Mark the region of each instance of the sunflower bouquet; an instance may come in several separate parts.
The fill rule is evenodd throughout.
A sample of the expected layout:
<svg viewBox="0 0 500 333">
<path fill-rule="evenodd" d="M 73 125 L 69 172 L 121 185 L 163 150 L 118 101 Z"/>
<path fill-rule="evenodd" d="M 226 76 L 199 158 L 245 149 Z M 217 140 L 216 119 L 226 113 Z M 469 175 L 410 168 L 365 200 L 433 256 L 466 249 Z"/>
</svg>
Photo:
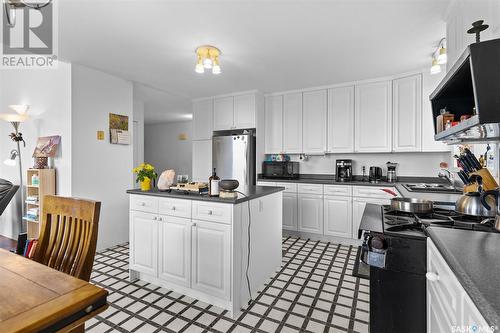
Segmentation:
<svg viewBox="0 0 500 333">
<path fill-rule="evenodd" d="M 151 181 L 157 178 L 158 176 L 154 169 L 154 168 L 155 167 L 150 164 L 145 163 L 141 163 L 138 167 L 134 168 L 133 171 L 137 175 L 136 182 L 140 182 L 141 190 L 146 191 L 150 190 L 151 188 Z"/>
</svg>

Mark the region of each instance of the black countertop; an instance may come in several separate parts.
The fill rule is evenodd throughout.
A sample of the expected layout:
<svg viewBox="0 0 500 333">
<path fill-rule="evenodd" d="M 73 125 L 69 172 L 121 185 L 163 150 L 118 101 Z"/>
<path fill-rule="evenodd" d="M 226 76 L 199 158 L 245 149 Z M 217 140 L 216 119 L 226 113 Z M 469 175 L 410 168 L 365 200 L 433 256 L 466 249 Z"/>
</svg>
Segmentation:
<svg viewBox="0 0 500 333">
<path fill-rule="evenodd" d="M 258 181 L 267 182 L 290 183 L 305 183 L 331 185 L 373 186 L 384 187 L 395 187 L 403 197 L 409 197 L 434 201 L 437 205 L 454 205 L 461 194 L 457 193 L 440 193 L 408 191 L 402 184 L 417 183 L 446 183 L 446 181 L 436 177 L 414 177 L 404 176 L 398 177 L 398 181 L 394 183 L 388 182 L 383 180 L 376 183 L 372 183 L 368 181 L 361 176 L 354 176 L 352 181 L 347 182 L 337 181 L 335 175 L 331 174 L 301 174 L 297 179 L 277 179 L 263 178 L 261 174 L 258 177 Z"/>
<path fill-rule="evenodd" d="M 189 193 L 176 191 L 161 191 L 157 189 L 153 189 L 149 191 L 142 191 L 139 189 L 126 190 L 128 194 L 145 195 L 163 197 L 192 200 L 217 202 L 221 203 L 238 204 L 250 200 L 285 190 L 285 187 L 257 186 L 249 186 L 236 189 L 242 193 L 238 193 L 238 198 L 230 199 L 215 197 L 210 197 L 206 194 Z"/>
<path fill-rule="evenodd" d="M 499 288 L 500 278 L 500 233 L 494 233 L 433 227 L 426 228 L 428 234 L 464 288 L 483 316 L 490 325 L 500 325 L 500 292 Z"/>
</svg>

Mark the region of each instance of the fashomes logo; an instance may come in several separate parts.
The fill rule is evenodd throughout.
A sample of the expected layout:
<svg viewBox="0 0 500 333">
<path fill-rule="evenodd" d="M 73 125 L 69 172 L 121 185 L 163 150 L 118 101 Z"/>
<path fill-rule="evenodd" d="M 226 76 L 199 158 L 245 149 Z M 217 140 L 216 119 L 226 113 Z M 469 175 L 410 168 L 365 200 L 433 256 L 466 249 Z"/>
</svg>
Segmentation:
<svg viewBox="0 0 500 333">
<path fill-rule="evenodd" d="M 55 68 L 57 65 L 57 37 L 55 5 L 54 1 L 46 0 L 34 1 L 28 2 L 28 0 L 4 0 L 2 20 L 2 55 L 1 68 L 27 69 L 38 68 Z"/>
</svg>

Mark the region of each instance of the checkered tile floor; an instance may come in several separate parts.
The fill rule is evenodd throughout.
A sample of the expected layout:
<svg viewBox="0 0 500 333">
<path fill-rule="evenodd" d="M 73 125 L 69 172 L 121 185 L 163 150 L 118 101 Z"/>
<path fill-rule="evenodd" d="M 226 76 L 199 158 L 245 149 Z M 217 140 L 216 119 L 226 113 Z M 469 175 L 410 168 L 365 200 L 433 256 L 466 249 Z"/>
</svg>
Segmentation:
<svg viewBox="0 0 500 333">
<path fill-rule="evenodd" d="M 351 276 L 357 248 L 348 246 L 288 237 L 283 239 L 283 248 L 284 254 L 281 270 L 269 281 L 250 306 L 235 320 L 226 316 L 227 311 L 177 293 L 140 281 L 132 283 L 128 282 L 128 244 L 120 245 L 96 254 L 95 262 L 91 282 L 108 290 L 110 306 L 108 310 L 86 323 L 87 332 L 188 332 L 357 332 L 368 332 L 369 310 L 369 281 Z"/>
</svg>

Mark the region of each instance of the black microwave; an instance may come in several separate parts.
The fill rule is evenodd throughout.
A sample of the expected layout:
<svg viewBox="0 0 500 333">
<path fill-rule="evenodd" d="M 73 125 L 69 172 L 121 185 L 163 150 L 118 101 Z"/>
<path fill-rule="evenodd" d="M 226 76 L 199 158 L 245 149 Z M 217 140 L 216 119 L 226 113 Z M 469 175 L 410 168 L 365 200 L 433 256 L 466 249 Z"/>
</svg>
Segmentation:
<svg viewBox="0 0 500 333">
<path fill-rule="evenodd" d="M 290 179 L 294 179 L 299 178 L 299 163 L 290 161 L 264 161 L 262 167 L 262 178 L 275 178 Z"/>
</svg>

